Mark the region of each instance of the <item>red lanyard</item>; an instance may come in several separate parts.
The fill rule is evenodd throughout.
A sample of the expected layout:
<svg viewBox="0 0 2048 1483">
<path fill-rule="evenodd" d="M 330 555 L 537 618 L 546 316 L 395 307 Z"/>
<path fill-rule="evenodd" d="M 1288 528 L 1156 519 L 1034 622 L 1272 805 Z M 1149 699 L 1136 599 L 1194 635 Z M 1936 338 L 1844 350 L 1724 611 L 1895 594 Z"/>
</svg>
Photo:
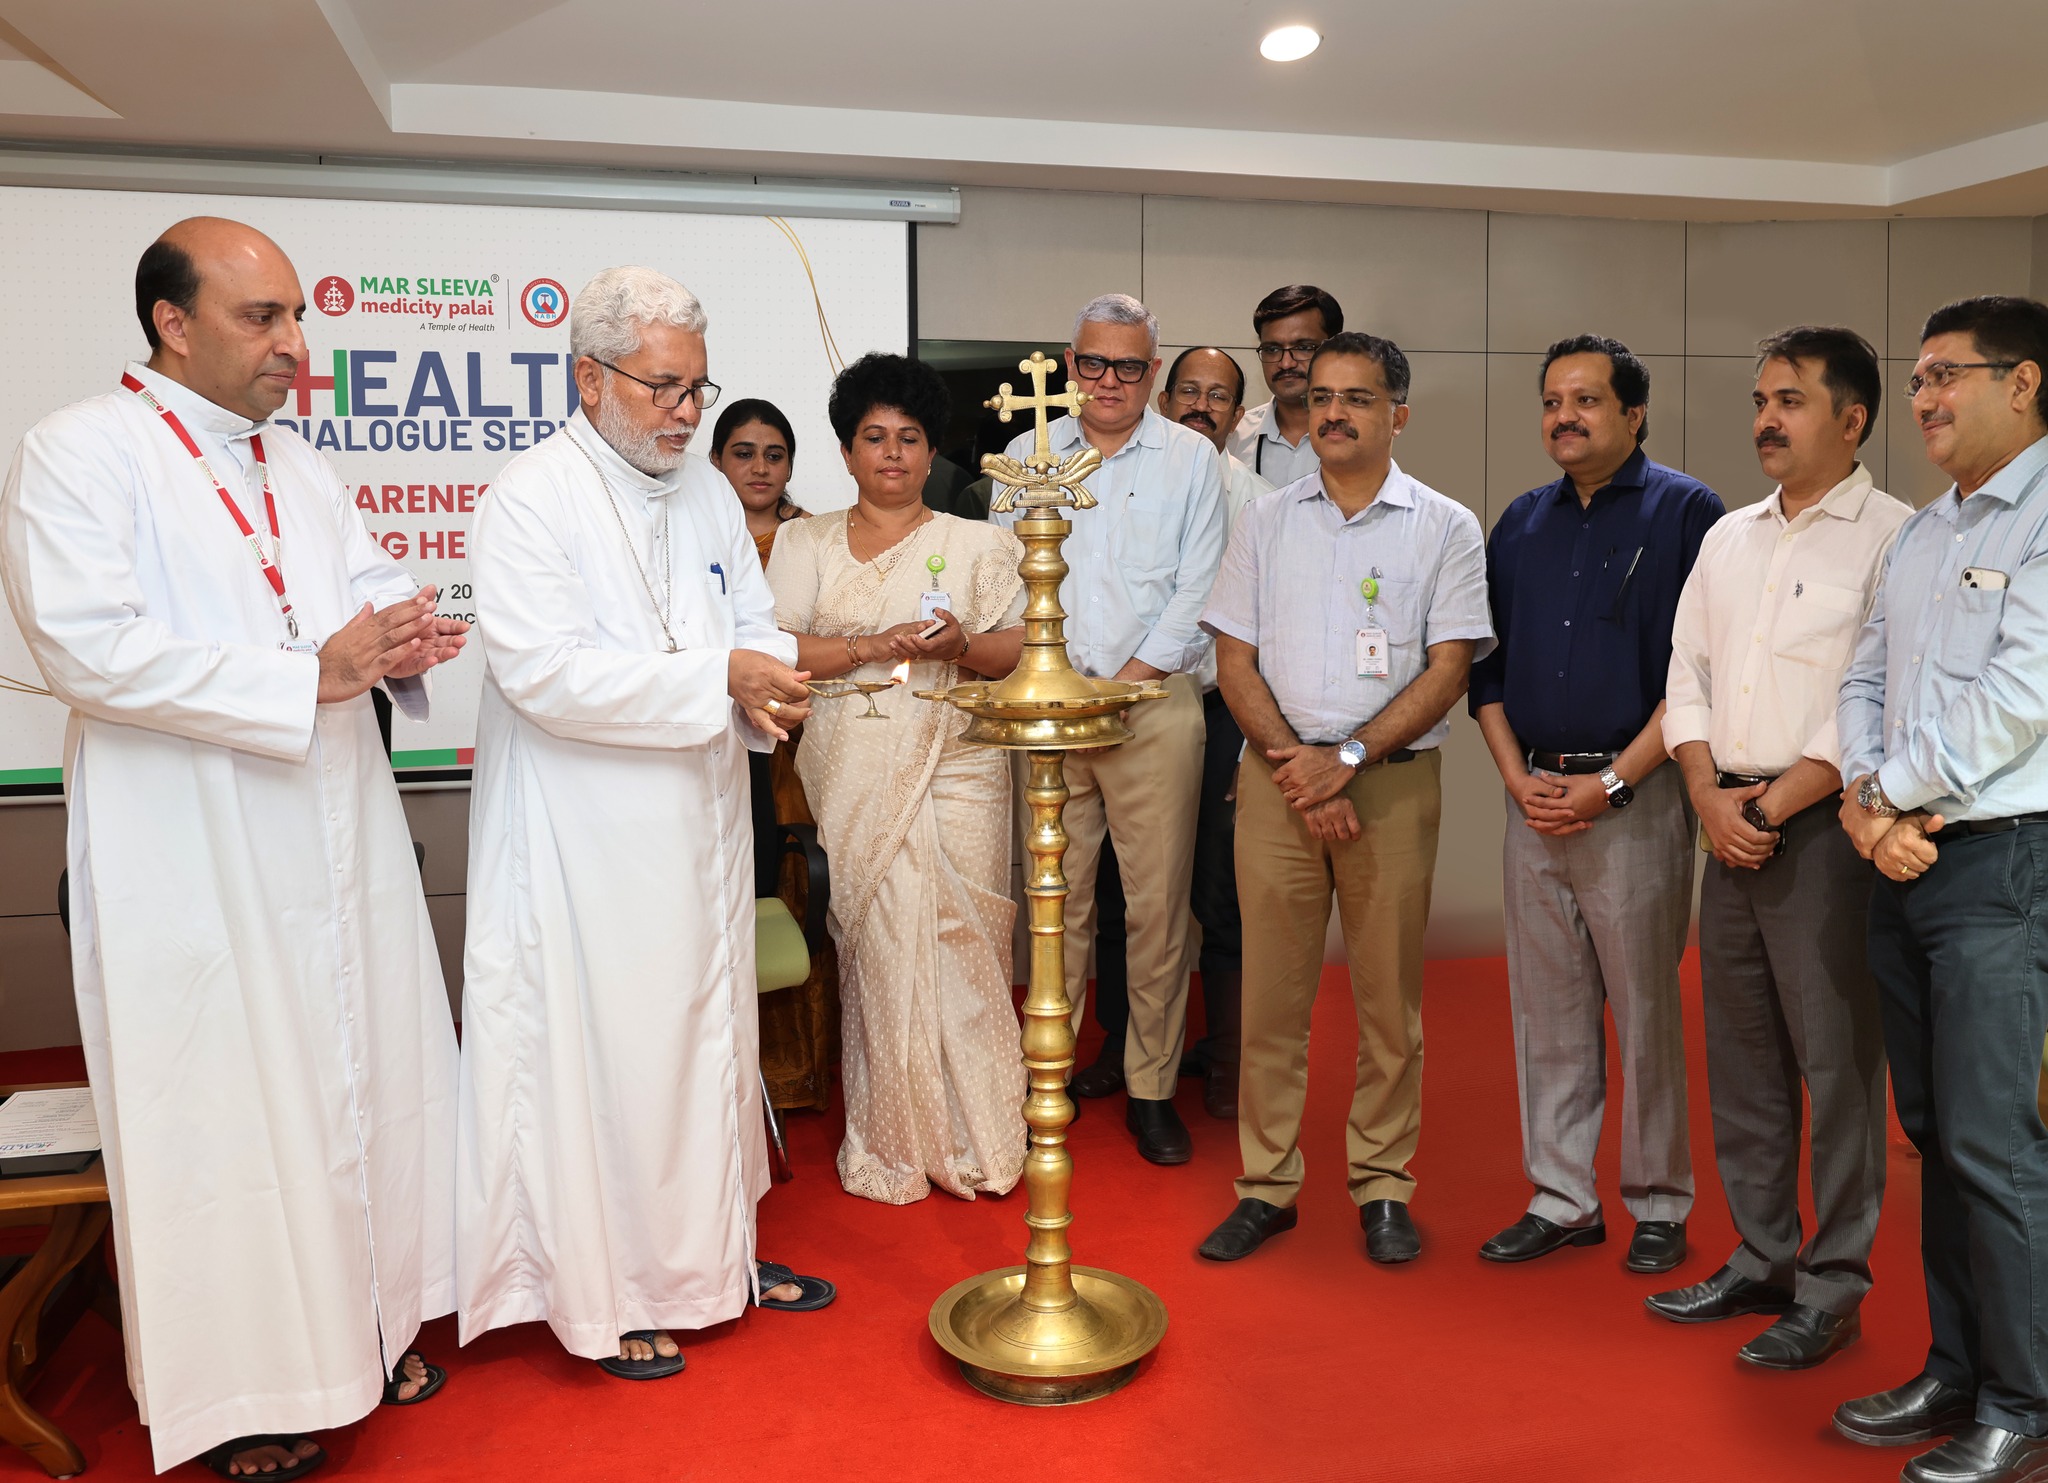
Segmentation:
<svg viewBox="0 0 2048 1483">
<path fill-rule="evenodd" d="M 276 596 L 291 640 L 299 639 L 299 630 L 280 567 L 264 550 L 256 532 L 232 495 L 214 474 L 206 458 L 177 415 L 165 405 L 132 373 L 123 373 L 121 385 L 138 396 L 161 416 L 212 484 L 245 539 Z M 251 437 L 251 446 L 262 481 L 266 514 L 273 547 L 281 553 L 281 534 L 260 433 Z"/>
</svg>

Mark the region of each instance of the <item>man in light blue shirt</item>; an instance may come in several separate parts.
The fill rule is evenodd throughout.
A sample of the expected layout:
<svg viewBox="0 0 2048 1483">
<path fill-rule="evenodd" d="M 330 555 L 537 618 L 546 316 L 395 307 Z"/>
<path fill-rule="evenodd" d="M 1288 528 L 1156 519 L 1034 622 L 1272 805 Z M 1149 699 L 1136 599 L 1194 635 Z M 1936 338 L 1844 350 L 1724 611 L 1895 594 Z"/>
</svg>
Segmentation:
<svg viewBox="0 0 2048 1483">
<path fill-rule="evenodd" d="M 1067 986 L 1078 1024 L 1093 933 L 1095 876 L 1105 832 L 1113 840 L 1122 867 L 1127 910 L 1130 1015 L 1124 1054 L 1128 1125 L 1142 1156 L 1158 1164 L 1184 1164 L 1193 1153 L 1189 1134 L 1173 1108 L 1188 992 L 1189 896 L 1205 738 L 1201 695 L 1195 677 L 1210 647 L 1199 620 L 1221 559 L 1225 535 L 1222 463 L 1216 446 L 1198 432 L 1167 420 L 1148 406 L 1159 367 L 1157 318 L 1127 295 L 1104 295 L 1082 308 L 1066 358 L 1069 375 L 1090 398 L 1077 417 L 1061 417 L 1048 430 L 1056 459 L 1091 444 L 1104 461 L 1086 483 L 1099 505 L 1076 514 L 1062 554 L 1070 570 L 1060 590 L 1072 663 L 1085 675 L 1131 681 L 1164 681 L 1169 698 L 1134 708 L 1126 718 L 1134 738 L 1113 749 L 1069 754 L 1066 764 Z M 1033 433 L 1023 433 L 1007 451 L 1020 460 L 1033 452 Z"/>
<path fill-rule="evenodd" d="M 2048 536 L 2048 304 L 1993 295 L 1949 304 L 1929 317 L 1908 391 L 1929 458 L 1956 483 L 1902 526 L 1841 689 L 1837 716 L 1845 789 L 1842 824 L 1881 877 L 1870 904 L 1869 965 L 1878 983 L 1898 1118 L 1922 1156 L 1922 1248 L 1932 1341 L 1922 1373 L 1902 1386 L 1840 1406 L 1834 1425 L 1854 1440 L 1887 1446 L 1952 1437 L 1905 1467 L 1906 1483 L 2005 1483 L 2048 1470 L 2048 1143 L 2037 1103 L 2048 996 Z"/>
<path fill-rule="evenodd" d="M 1248 743 L 1239 771 L 1236 855 L 1244 965 L 1239 1125 L 1243 1169 L 1236 1208 L 1198 1249 L 1209 1260 L 1236 1261 L 1293 1224 L 1304 1171 L 1299 1146 L 1310 1022 L 1333 895 L 1338 905 L 1361 1033 L 1347 1130 L 1348 1184 L 1373 1261 L 1398 1264 L 1419 1256 L 1420 1241 L 1407 1211 L 1420 1121 L 1422 951 L 1441 813 L 1440 756 L 1450 706 L 1466 691 L 1472 659 L 1494 645 L 1481 530 L 1470 510 L 1403 473 L 1390 452 L 1408 417 L 1409 362 L 1395 344 L 1366 334 L 1341 333 L 1316 351 L 1305 392 L 1320 471 L 1252 502 L 1239 521 L 1203 621 L 1217 637 L 1220 687 Z"/>
</svg>

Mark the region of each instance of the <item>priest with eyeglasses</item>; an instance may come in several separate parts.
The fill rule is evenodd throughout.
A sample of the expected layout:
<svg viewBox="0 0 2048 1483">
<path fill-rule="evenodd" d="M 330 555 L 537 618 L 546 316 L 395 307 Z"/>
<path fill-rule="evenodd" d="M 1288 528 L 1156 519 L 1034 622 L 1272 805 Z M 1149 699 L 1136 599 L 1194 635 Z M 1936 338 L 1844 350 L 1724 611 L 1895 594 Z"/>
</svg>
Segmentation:
<svg viewBox="0 0 2048 1483">
<path fill-rule="evenodd" d="M 719 388 L 707 378 L 704 309 L 682 284 L 649 268 L 602 271 L 573 300 L 569 334 L 580 407 L 563 430 L 509 463 L 478 508 L 471 559 L 485 660 L 472 796 L 456 1208 L 456 1288 L 462 1342 L 512 1322 L 545 1321 L 566 1349 L 624 1380 L 660 1380 L 685 1367 L 671 1329 L 700 1329 L 739 1317 L 747 1305 L 811 1310 L 832 1300 L 832 1284 L 757 1260 L 755 1205 L 769 1185 L 758 1058 L 751 819 L 746 751 L 766 751 L 809 712 L 794 639 L 779 631 L 755 547 L 724 477 L 687 447 Z"/>
</svg>

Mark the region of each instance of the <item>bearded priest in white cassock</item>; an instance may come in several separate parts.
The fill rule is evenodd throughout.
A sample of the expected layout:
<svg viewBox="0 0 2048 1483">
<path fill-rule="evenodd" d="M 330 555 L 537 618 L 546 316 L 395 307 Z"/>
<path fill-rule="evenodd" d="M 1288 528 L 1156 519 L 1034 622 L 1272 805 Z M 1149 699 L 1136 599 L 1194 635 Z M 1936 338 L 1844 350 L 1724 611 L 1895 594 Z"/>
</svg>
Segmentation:
<svg viewBox="0 0 2048 1483">
<path fill-rule="evenodd" d="M 755 546 L 724 476 L 685 449 L 717 387 L 706 380 L 705 314 L 682 284 L 644 267 L 601 272 L 574 299 L 569 333 L 581 408 L 562 431 L 509 463 L 479 506 L 470 552 L 487 673 L 480 706 L 472 798 L 457 1207 L 458 1303 L 462 1342 L 501 1325 L 542 1319 L 568 1350 L 625 1379 L 660 1379 L 684 1368 L 670 1328 L 700 1328 L 736 1318 L 747 1304 L 809 1310 L 831 1301 L 831 1284 L 755 1260 L 755 1204 L 769 1186 L 758 1053 L 748 749 L 766 751 L 809 711 L 793 637 L 779 631 Z"/>
<path fill-rule="evenodd" d="M 0 571 L 14 615 L 53 694 L 71 708 L 65 755 L 74 988 L 110 1192 L 129 1377 L 160 1471 L 197 1454 L 222 1475 L 301 1476 L 325 1459 L 306 1434 L 357 1420 L 379 1403 L 425 1400 L 446 1378 L 409 1348 L 422 1320 L 451 1310 L 456 1041 L 407 828 L 366 691 L 381 680 L 409 715 L 424 715 L 423 672 L 458 653 L 464 630 L 370 540 L 346 489 L 322 457 L 290 431 L 268 425 L 306 355 L 298 275 L 274 242 L 238 223 L 198 217 L 173 226 L 140 260 L 135 299 L 152 354 L 114 389 L 50 415 L 26 435 L 0 495 Z"/>
</svg>

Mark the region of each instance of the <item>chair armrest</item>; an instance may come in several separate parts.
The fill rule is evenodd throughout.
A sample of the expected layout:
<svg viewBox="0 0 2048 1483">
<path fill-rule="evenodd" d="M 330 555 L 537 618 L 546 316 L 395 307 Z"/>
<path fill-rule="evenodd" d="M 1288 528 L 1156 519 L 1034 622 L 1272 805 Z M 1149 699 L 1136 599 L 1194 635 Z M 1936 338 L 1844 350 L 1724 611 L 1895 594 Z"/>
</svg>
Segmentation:
<svg viewBox="0 0 2048 1483">
<path fill-rule="evenodd" d="M 830 902 L 830 882 L 829 863 L 825 852 L 819 844 L 815 826 L 791 823 L 779 825 L 781 837 L 780 854 L 800 854 L 805 860 L 807 886 L 802 926 L 808 950 L 815 956 L 822 948 L 826 939 L 826 923 Z"/>
</svg>

